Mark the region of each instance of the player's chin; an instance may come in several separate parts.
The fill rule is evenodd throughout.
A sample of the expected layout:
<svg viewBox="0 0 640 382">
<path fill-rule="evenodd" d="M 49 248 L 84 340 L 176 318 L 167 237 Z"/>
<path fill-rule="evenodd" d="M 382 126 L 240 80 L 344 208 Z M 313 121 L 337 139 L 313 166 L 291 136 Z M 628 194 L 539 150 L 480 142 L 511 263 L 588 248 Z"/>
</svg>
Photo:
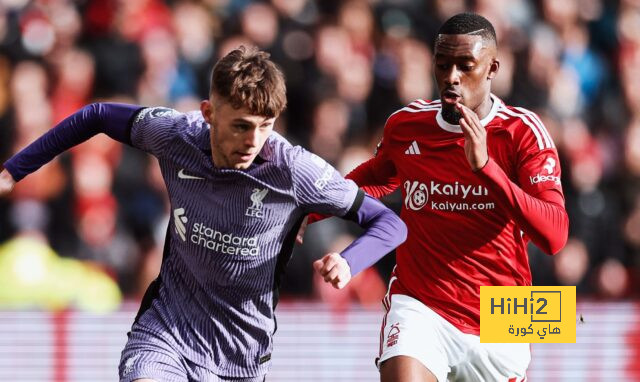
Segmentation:
<svg viewBox="0 0 640 382">
<path fill-rule="evenodd" d="M 253 161 L 248 161 L 250 162 L 242 162 L 234 164 L 232 167 L 237 170 L 245 170 L 249 168 Z"/>
<path fill-rule="evenodd" d="M 232 165 L 233 168 L 239 170 L 245 170 L 249 168 L 253 162 L 256 156 L 252 155 L 238 155 L 236 160 Z"/>
<path fill-rule="evenodd" d="M 442 107 L 442 116 L 444 120 L 450 123 L 454 124 L 458 124 L 460 119 L 462 115 L 459 111 L 455 106 L 456 105 L 447 105 L 443 104 Z"/>
</svg>

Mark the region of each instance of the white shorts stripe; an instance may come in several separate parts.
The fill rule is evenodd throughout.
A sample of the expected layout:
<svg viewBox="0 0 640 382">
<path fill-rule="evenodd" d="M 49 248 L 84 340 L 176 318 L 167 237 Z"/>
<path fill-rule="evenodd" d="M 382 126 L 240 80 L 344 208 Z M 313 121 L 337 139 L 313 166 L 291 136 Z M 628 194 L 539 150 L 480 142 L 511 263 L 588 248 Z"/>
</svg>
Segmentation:
<svg viewBox="0 0 640 382">
<path fill-rule="evenodd" d="M 387 291 L 383 299 L 383 303 L 384 309 L 388 311 L 390 306 L 390 292 L 392 284 L 397 278 L 395 275 L 395 272 L 397 265 L 393 268 L 391 275 L 392 273 L 392 277 L 391 277 L 389 282 Z"/>
</svg>

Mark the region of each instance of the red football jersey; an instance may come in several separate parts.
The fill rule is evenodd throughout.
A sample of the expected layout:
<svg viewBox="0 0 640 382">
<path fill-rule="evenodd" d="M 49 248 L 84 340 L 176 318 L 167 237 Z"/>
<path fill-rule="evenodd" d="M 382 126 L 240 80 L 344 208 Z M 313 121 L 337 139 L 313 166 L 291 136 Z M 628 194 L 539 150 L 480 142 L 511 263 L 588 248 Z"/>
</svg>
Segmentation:
<svg viewBox="0 0 640 382">
<path fill-rule="evenodd" d="M 403 201 L 401 216 L 408 228 L 408 240 L 397 249 L 397 264 L 390 282 L 390 294 L 399 293 L 411 296 L 421 301 L 465 333 L 479 334 L 479 298 L 481 285 L 531 285 L 531 275 L 525 244 L 531 238 L 547 252 L 557 252 L 566 242 L 568 224 L 560 180 L 560 164 L 554 143 L 539 118 L 532 111 L 508 106 L 492 94 L 494 103 L 490 112 L 481 122 L 486 128 L 490 160 L 483 169 L 473 173 L 464 153 L 464 139 L 460 126 L 447 123 L 442 117 L 440 101 L 427 102 L 419 99 L 391 115 L 386 124 L 383 138 L 374 158 L 364 163 L 347 176 L 372 195 L 379 197 L 401 186 Z"/>
</svg>

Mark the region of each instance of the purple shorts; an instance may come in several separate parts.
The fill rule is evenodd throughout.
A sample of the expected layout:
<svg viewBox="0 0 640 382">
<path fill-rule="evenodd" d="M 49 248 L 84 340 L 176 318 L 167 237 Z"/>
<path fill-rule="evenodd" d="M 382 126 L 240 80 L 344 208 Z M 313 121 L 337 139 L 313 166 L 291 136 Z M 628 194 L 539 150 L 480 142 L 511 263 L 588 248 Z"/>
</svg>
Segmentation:
<svg viewBox="0 0 640 382">
<path fill-rule="evenodd" d="M 127 343 L 122 353 L 119 368 L 119 374 L 120 382 L 130 382 L 140 379 L 148 378 L 160 382 L 188 382 L 192 381 L 221 382 L 265 382 L 265 375 L 245 378 L 218 376 L 211 371 L 182 357 L 160 336 L 152 333 L 137 330 L 129 333 Z"/>
</svg>

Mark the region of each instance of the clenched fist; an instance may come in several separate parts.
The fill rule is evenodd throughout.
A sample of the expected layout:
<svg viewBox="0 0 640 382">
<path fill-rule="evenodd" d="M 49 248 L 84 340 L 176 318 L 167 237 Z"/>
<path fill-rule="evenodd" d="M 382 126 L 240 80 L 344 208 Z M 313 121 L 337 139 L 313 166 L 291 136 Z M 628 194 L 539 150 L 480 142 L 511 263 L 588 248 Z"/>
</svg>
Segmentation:
<svg viewBox="0 0 640 382">
<path fill-rule="evenodd" d="M 9 172 L 5 169 L 0 172 L 0 197 L 9 194 L 12 190 L 15 185 L 15 181 Z"/>
<path fill-rule="evenodd" d="M 345 259 L 336 252 L 333 252 L 326 255 L 321 259 L 317 260 L 312 264 L 317 273 L 324 278 L 324 281 L 332 284 L 334 288 L 339 289 L 344 288 L 351 278 L 351 272 L 350 267 Z"/>
</svg>

